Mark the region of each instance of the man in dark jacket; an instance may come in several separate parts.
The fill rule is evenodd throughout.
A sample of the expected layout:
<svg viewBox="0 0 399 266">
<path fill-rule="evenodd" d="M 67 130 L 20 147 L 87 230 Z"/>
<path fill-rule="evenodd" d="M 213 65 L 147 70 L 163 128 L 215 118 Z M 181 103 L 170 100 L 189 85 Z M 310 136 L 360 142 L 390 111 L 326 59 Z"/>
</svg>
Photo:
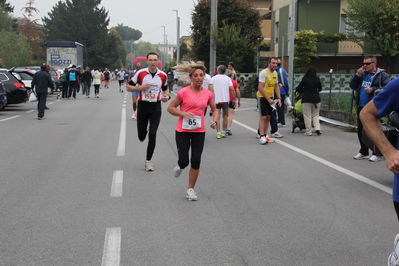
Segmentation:
<svg viewBox="0 0 399 266">
<path fill-rule="evenodd" d="M 383 89 L 387 85 L 390 80 L 389 75 L 382 69 L 376 67 L 377 59 L 375 56 L 365 56 L 363 62 L 363 66 L 359 68 L 350 83 L 350 88 L 355 90 L 356 101 L 357 107 L 357 133 L 359 141 L 361 147 L 358 154 L 354 156 L 354 159 L 359 160 L 368 158 L 369 150 L 367 146 L 363 143 L 362 138 L 363 125 L 359 115 L 364 106 L 373 99 L 374 93 L 377 89 Z M 381 159 L 373 153 L 369 160 L 375 162 Z"/>
<path fill-rule="evenodd" d="M 48 71 L 50 70 L 50 66 L 45 64 L 41 64 L 41 70 L 35 73 L 31 83 L 31 88 L 32 92 L 35 89 L 38 101 L 38 120 L 42 120 L 44 116 L 44 111 L 46 106 L 46 102 L 48 90 L 49 86 L 53 91 L 54 89 L 54 84 L 52 80 L 51 76 Z"/>
</svg>

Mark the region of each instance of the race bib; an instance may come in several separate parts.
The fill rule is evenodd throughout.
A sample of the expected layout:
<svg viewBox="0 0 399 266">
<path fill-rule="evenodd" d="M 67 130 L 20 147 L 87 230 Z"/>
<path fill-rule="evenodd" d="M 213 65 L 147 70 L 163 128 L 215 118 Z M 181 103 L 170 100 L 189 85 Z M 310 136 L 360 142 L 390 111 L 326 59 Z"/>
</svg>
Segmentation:
<svg viewBox="0 0 399 266">
<path fill-rule="evenodd" d="M 144 91 L 143 92 L 143 100 L 145 101 L 152 102 L 156 102 L 157 100 L 157 96 L 159 92 L 159 89 L 157 84 L 153 83 L 148 90 Z"/>
<path fill-rule="evenodd" d="M 184 129 L 189 130 L 193 130 L 201 128 L 201 117 L 199 116 L 195 116 L 191 119 L 187 119 L 183 118 L 182 127 Z"/>
<path fill-rule="evenodd" d="M 157 100 L 157 94 L 155 93 L 143 93 L 143 100 L 145 101 L 152 102 L 156 102 Z"/>
</svg>

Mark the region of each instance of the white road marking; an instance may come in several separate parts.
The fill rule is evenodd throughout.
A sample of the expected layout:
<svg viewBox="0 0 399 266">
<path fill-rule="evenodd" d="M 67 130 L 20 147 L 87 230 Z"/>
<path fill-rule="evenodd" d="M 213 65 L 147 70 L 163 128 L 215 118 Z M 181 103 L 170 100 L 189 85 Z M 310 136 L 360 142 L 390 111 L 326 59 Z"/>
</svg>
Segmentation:
<svg viewBox="0 0 399 266">
<path fill-rule="evenodd" d="M 111 197 L 121 197 L 122 195 L 123 174 L 123 170 L 116 170 L 115 172 L 114 170 L 113 177 L 111 191 Z"/>
<path fill-rule="evenodd" d="M 13 119 L 20 117 L 20 115 L 16 115 L 18 116 L 14 116 L 0 120 L 0 122 L 2 122 Z"/>
<path fill-rule="evenodd" d="M 360 181 L 376 188 L 387 193 L 392 195 L 392 189 L 390 188 L 363 176 L 337 165 L 330 162 L 314 155 L 310 153 L 298 148 L 283 141 L 276 139 L 275 141 L 280 144 L 286 147 L 312 159 L 329 167 L 340 172 Z M 252 128 L 236 120 L 233 120 L 233 122 L 255 133 L 257 133 L 257 129 Z"/>
<path fill-rule="evenodd" d="M 117 152 L 117 156 L 125 156 L 125 152 L 126 136 L 126 109 L 124 106 L 122 109 L 121 121 L 120 132 L 118 148 Z"/>
<path fill-rule="evenodd" d="M 120 260 L 121 238 L 121 228 L 117 227 L 113 228 L 107 228 L 106 231 L 104 246 L 103 253 L 102 262 L 101 266 L 119 266 L 120 264 Z"/>
</svg>

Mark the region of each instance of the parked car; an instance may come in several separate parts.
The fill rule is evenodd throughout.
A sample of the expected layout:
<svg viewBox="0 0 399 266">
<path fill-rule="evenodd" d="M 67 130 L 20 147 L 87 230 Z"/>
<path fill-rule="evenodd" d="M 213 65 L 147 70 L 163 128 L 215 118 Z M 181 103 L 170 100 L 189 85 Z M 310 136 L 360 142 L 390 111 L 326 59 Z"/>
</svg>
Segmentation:
<svg viewBox="0 0 399 266">
<path fill-rule="evenodd" d="M 7 104 L 7 95 L 3 84 L 0 80 L 0 110 L 4 110 Z"/>
<path fill-rule="evenodd" d="M 25 102 L 28 100 L 28 91 L 25 87 L 24 83 L 19 79 L 15 77 L 9 69 L 5 69 L 3 68 L 1 69 L 0 70 L 0 80 L 3 84 L 4 85 L 7 97 L 7 104 L 17 104 Z"/>
<path fill-rule="evenodd" d="M 17 69 L 13 68 L 11 69 L 14 76 L 22 81 L 27 89 L 29 91 L 31 87 L 31 83 L 35 72 L 35 70 L 23 69 Z"/>
<path fill-rule="evenodd" d="M 60 74 L 53 68 L 51 68 L 49 72 L 53 80 L 55 85 L 55 89 L 58 91 L 61 90 L 62 84 L 60 81 Z M 16 68 L 16 70 L 28 69 L 36 71 L 40 71 L 41 70 L 40 66 L 24 66 Z"/>
</svg>

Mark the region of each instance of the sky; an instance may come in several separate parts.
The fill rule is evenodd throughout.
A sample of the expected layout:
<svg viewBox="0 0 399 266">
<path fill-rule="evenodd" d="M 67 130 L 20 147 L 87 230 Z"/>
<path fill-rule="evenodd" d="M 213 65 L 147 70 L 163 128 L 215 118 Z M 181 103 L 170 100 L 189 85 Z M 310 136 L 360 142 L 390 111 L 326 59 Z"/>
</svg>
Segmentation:
<svg viewBox="0 0 399 266">
<path fill-rule="evenodd" d="M 178 10 L 178 15 L 180 18 L 180 36 L 190 36 L 191 14 L 198 0 L 133 0 L 102 0 L 101 5 L 108 11 L 108 15 L 110 19 L 109 28 L 121 24 L 141 31 L 143 34 L 140 40 L 153 43 L 153 44 L 164 43 L 164 32 L 166 36 L 169 44 L 176 44 L 177 40 L 177 20 L 176 16 L 177 12 L 172 9 Z M 34 19 L 38 19 L 41 24 L 41 18 L 48 17 L 48 14 L 59 0 L 36 0 L 32 6 L 39 10 L 39 13 L 34 14 Z M 15 7 L 13 17 L 23 17 L 21 9 L 26 6 L 27 0 L 9 0 L 5 1 Z"/>
</svg>

